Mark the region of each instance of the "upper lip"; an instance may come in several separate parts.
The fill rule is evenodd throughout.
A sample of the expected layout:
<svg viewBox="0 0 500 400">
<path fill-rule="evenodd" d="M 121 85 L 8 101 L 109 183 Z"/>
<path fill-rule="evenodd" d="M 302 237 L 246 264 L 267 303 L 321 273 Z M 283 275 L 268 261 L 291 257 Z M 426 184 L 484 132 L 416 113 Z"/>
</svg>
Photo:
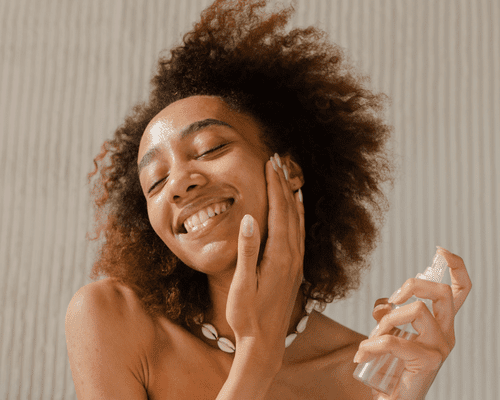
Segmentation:
<svg viewBox="0 0 500 400">
<path fill-rule="evenodd" d="M 176 231 L 180 234 L 183 230 L 183 225 L 186 219 L 203 209 L 212 204 L 228 200 L 233 197 L 227 196 L 219 196 L 215 197 L 211 196 L 199 199 L 187 205 L 182 209 L 177 218 L 175 225 Z"/>
</svg>

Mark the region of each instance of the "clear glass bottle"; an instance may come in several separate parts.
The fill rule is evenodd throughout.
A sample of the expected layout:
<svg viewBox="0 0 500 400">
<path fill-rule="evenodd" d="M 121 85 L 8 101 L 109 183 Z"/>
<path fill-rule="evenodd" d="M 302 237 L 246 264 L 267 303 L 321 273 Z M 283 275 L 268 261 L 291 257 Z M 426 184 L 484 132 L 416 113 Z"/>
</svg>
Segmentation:
<svg viewBox="0 0 500 400">
<path fill-rule="evenodd" d="M 379 356 L 367 362 L 358 364 L 353 374 L 354 378 L 373 388 L 386 394 L 391 395 L 400 378 L 404 368 L 404 361 L 394 356 L 390 352 Z M 433 259 L 432 265 L 425 270 L 423 274 L 417 274 L 417 278 L 440 283 L 448 266 L 445 259 L 442 255 L 436 253 Z M 393 334 L 394 335 L 408 340 L 412 340 L 419 334 L 413 327 L 411 323 L 401 326 L 397 327 Z M 413 296 L 408 301 L 402 304 L 392 308 L 395 309 L 411 303 L 415 301 L 421 301 L 425 303 L 433 315 L 432 306 L 432 301 L 428 299 L 421 299 Z"/>
</svg>

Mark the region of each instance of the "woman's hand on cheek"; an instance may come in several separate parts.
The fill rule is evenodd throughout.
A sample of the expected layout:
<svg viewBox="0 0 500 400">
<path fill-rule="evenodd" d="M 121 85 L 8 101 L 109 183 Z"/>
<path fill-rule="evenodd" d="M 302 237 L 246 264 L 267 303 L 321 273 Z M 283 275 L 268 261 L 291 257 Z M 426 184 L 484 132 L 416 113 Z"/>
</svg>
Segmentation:
<svg viewBox="0 0 500 400">
<path fill-rule="evenodd" d="M 387 298 L 378 299 L 375 304 L 373 315 L 378 324 L 368 339 L 361 343 L 354 362 L 363 362 L 385 353 L 390 353 L 404 362 L 404 370 L 398 383 L 390 397 L 373 389 L 374 399 L 381 400 L 391 400 L 395 399 L 414 400 L 424 399 L 440 368 L 455 345 L 454 318 L 471 289 L 472 285 L 464 263 L 460 257 L 440 248 L 437 252 L 444 256 L 450 268 L 452 286 L 414 278 L 407 280 L 400 290 L 391 300 L 393 304 L 403 304 L 414 295 L 419 298 L 432 300 L 433 315 L 422 301 L 416 301 L 393 310 Z M 410 322 L 419 335 L 411 341 L 392 335 L 396 327 Z"/>
<path fill-rule="evenodd" d="M 235 333 L 237 351 L 240 346 L 254 346 L 262 350 L 267 359 L 262 361 L 276 362 L 278 366 L 281 364 L 285 349 L 285 340 L 299 289 L 303 278 L 303 265 L 305 233 L 304 222 L 304 208 L 298 193 L 294 195 L 283 169 L 276 164 L 276 171 L 269 160 L 265 165 L 269 205 L 268 228 L 268 237 L 261 263 L 257 266 L 260 244 L 260 232 L 256 219 L 247 215 L 242 220 L 238 242 L 238 257 L 237 264 L 229 292 L 226 311 L 227 321 Z M 248 231 L 250 235 L 245 233 L 245 222 L 251 222 L 252 228 Z"/>
</svg>

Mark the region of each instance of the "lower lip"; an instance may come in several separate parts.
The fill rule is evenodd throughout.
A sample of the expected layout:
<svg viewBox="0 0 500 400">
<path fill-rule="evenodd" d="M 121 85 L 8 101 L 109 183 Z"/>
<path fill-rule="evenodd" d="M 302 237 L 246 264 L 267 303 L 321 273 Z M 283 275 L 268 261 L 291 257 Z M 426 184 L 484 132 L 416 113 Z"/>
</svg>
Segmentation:
<svg viewBox="0 0 500 400">
<path fill-rule="evenodd" d="M 223 220 L 232 209 L 236 203 L 233 202 L 230 207 L 223 212 L 210 218 L 206 222 L 205 220 L 205 225 L 201 224 L 196 230 L 179 235 L 180 237 L 184 237 L 188 236 L 193 239 L 206 234 L 214 228 L 218 224 Z"/>
</svg>

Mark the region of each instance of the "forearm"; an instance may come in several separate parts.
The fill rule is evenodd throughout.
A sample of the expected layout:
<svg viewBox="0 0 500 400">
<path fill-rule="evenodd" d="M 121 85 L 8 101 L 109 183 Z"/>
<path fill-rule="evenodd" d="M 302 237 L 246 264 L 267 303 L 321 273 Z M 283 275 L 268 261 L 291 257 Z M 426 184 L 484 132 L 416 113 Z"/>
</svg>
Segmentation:
<svg viewBox="0 0 500 400">
<path fill-rule="evenodd" d="M 263 361 L 257 353 L 249 352 L 237 351 L 228 377 L 217 397 L 216 400 L 254 400 L 265 399 L 268 392 L 276 375 L 279 370 L 278 363 Z"/>
</svg>

